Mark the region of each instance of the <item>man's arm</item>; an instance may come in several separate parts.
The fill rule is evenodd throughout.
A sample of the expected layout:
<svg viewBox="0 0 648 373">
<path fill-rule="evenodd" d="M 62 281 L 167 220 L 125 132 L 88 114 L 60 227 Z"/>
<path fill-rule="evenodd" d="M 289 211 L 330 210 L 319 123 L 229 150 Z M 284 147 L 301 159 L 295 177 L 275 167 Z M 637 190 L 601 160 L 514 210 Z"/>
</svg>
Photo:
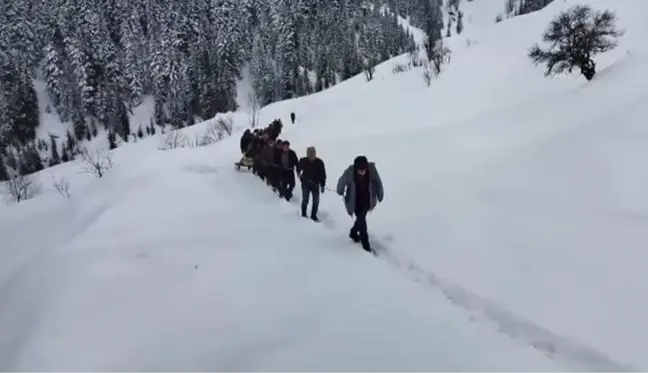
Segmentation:
<svg viewBox="0 0 648 373">
<path fill-rule="evenodd" d="M 338 195 L 343 196 L 346 188 L 347 182 L 347 175 L 346 175 L 348 170 L 345 170 L 338 180 L 336 191 Z"/>
<path fill-rule="evenodd" d="M 326 186 L 326 177 L 327 179 L 324 161 L 320 160 L 321 168 L 321 186 L 324 187 Z"/>
<path fill-rule="evenodd" d="M 382 202 L 384 197 L 384 193 L 383 184 L 381 180 L 380 176 L 377 170 L 377 168 L 374 163 L 372 166 L 372 170 L 371 170 L 376 180 L 377 184 L 377 186 L 376 195 L 379 202 Z"/>
</svg>

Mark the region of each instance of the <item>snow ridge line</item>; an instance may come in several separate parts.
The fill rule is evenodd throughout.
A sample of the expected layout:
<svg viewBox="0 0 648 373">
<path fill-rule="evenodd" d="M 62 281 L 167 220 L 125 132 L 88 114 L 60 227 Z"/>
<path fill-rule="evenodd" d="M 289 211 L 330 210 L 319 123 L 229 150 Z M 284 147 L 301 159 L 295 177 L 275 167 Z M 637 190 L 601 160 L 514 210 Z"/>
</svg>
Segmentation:
<svg viewBox="0 0 648 373">
<path fill-rule="evenodd" d="M 496 324 L 498 331 L 513 339 L 532 347 L 551 359 L 557 359 L 577 371 L 611 372 L 638 372 L 643 370 L 627 364 L 621 363 L 613 359 L 603 352 L 572 338 L 556 334 L 530 321 L 518 317 L 486 298 L 482 297 L 425 270 L 410 261 L 404 260 L 396 255 L 386 242 L 391 242 L 395 240 L 393 235 L 385 235 L 383 240 L 370 233 L 370 240 L 378 258 L 386 261 L 396 270 L 404 273 L 414 281 L 418 283 L 424 283 L 443 294 L 455 306 L 465 309 L 486 321 Z M 337 224 L 330 214 L 321 209 L 318 214 L 320 222 L 314 224 L 322 224 L 326 229 L 337 232 Z M 300 196 L 295 196 L 288 202 L 300 209 L 301 201 Z"/>
</svg>

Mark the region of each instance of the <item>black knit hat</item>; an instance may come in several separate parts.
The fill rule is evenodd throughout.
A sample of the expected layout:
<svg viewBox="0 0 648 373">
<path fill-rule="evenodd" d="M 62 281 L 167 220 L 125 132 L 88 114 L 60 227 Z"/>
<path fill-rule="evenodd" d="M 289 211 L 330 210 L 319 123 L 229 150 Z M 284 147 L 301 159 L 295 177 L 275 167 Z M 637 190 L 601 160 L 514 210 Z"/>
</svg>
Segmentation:
<svg viewBox="0 0 648 373">
<path fill-rule="evenodd" d="M 368 165 L 368 159 L 364 156 L 357 156 L 354 161 L 354 168 L 357 169 L 366 169 Z"/>
</svg>

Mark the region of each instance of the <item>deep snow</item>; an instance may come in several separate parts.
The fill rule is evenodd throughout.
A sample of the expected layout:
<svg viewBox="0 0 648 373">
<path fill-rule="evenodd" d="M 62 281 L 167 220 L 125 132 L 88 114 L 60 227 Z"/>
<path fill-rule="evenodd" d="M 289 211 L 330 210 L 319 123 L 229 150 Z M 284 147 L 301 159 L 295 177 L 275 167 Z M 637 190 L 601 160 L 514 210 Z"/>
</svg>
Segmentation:
<svg viewBox="0 0 648 373">
<path fill-rule="evenodd" d="M 46 185 L 52 174 L 70 178 L 73 198 L 63 201 L 51 190 L 32 200 L 0 209 L 0 369 L 37 370 L 624 370 L 648 368 L 643 346 L 648 345 L 645 263 L 648 240 L 648 173 L 642 163 L 648 156 L 648 70 L 648 27 L 642 19 L 648 8 L 644 0 L 590 0 L 578 2 L 616 9 L 626 34 L 618 49 L 598 59 L 599 75 L 589 84 L 576 75 L 546 79 L 542 67 L 532 67 L 525 55 L 555 13 L 575 3 L 558 0 L 542 11 L 489 26 L 484 20 L 500 12 L 499 7 L 486 15 L 483 0 L 462 3 L 465 19 L 479 25 L 447 41 L 453 51 L 451 63 L 431 87 L 424 87 L 419 68 L 393 76 L 393 65 L 407 60 L 405 55 L 381 65 L 371 83 L 360 76 L 315 95 L 271 105 L 261 112 L 262 124 L 280 116 L 286 124 L 284 136 L 302 156 L 307 145 L 315 145 L 326 163 L 331 187 L 356 154 L 364 154 L 377 163 L 385 186 L 385 201 L 368 217 L 372 239 L 382 256 L 378 260 L 362 252 L 345 238 L 351 223 L 339 198 L 327 191 L 322 198 L 322 225 L 300 219 L 297 206 L 280 201 L 249 174 L 233 172 L 232 162 L 238 157 L 238 137 L 205 148 L 158 151 L 158 138 L 120 147 L 115 153 L 116 166 L 103 181 L 79 173 L 75 162 L 45 170 L 40 176 Z M 297 113 L 297 124 L 288 124 L 291 111 Z M 237 114 L 238 125 L 248 122 L 244 114 Z M 183 131 L 202 131 L 204 124 Z"/>
<path fill-rule="evenodd" d="M 486 325 L 468 323 L 469 315 L 448 304 L 440 293 L 432 293 L 399 274 L 388 265 L 361 252 L 341 235 L 301 219 L 292 206 L 280 201 L 250 175 L 234 173 L 226 154 L 215 147 L 156 153 L 130 170 L 119 170 L 75 195 L 75 199 L 52 207 L 52 213 L 70 217 L 58 223 L 50 220 L 50 230 L 38 230 L 41 242 L 48 247 L 25 266 L 11 285 L 2 288 L 2 298 L 12 295 L 7 293 L 30 294 L 19 303 L 7 304 L 19 319 L 3 319 L 3 369 L 34 370 L 451 370 L 514 370 L 527 368 L 557 370 L 555 366 L 532 349 L 518 345 Z M 65 238 L 47 236 L 67 228 L 73 233 Z M 6 344 L 14 344 L 15 357 L 7 356 Z"/>
</svg>

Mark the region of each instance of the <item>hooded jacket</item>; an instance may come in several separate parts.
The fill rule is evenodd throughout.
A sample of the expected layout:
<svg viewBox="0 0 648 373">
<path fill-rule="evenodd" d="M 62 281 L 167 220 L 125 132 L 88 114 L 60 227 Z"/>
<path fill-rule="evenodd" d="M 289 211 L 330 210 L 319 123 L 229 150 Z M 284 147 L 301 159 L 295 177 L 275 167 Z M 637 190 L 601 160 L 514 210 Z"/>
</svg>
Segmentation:
<svg viewBox="0 0 648 373">
<path fill-rule="evenodd" d="M 344 196 L 345 206 L 348 214 L 352 216 L 354 214 L 356 203 L 356 187 L 354 179 L 354 174 L 356 171 L 355 165 L 350 165 L 342 174 L 338 181 L 336 191 L 339 196 Z M 378 202 L 382 202 L 384 195 L 384 191 L 382 182 L 374 162 L 368 162 L 367 175 L 369 178 L 369 211 L 374 209 Z"/>
</svg>

